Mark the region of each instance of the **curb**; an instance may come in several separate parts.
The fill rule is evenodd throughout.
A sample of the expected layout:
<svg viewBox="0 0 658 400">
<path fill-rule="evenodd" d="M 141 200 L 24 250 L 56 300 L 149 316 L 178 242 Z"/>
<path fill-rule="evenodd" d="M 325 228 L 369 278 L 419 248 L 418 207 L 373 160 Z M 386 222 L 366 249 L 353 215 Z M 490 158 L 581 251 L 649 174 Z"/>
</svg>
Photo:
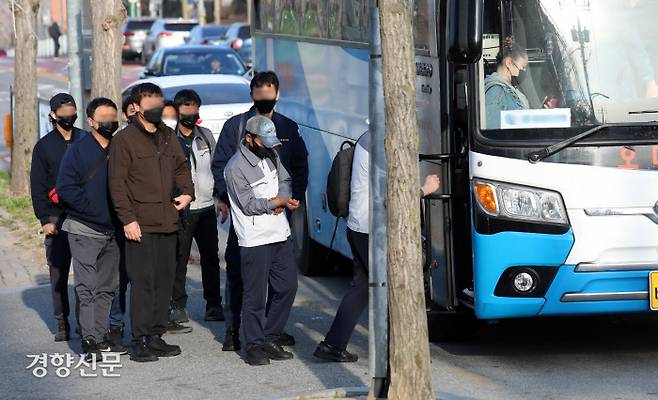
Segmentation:
<svg viewBox="0 0 658 400">
<path fill-rule="evenodd" d="M 294 395 L 277 399 L 279 400 L 309 400 L 332 399 L 343 399 L 358 396 L 367 396 L 369 392 L 368 387 L 346 387 L 344 388 L 340 388 L 325 390 L 320 392 L 316 392 Z"/>
</svg>

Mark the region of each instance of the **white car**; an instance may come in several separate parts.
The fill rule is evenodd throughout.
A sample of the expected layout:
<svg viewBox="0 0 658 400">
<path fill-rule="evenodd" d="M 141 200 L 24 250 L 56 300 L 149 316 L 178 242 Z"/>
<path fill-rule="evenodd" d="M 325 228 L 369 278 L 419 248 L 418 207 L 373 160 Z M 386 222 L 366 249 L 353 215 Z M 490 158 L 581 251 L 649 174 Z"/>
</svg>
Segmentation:
<svg viewBox="0 0 658 400">
<path fill-rule="evenodd" d="M 243 77 L 231 75 L 212 74 L 214 75 L 182 75 L 147 78 L 134 82 L 123 90 L 123 99 L 127 98 L 133 86 L 146 82 L 154 83 L 162 89 L 166 100 L 173 100 L 177 92 L 183 89 L 192 89 L 198 93 L 203 103 L 200 109 L 200 125 L 211 130 L 216 140 L 217 140 L 225 122 L 233 116 L 248 111 L 253 103 L 251 98 L 249 81 Z"/>
<path fill-rule="evenodd" d="M 159 48 L 174 47 L 182 45 L 189 36 L 191 30 L 199 24 L 198 21 L 189 19 L 167 19 L 159 18 L 153 23 L 145 40 L 144 40 L 142 52 L 141 51 L 142 62 L 145 66 Z"/>
</svg>

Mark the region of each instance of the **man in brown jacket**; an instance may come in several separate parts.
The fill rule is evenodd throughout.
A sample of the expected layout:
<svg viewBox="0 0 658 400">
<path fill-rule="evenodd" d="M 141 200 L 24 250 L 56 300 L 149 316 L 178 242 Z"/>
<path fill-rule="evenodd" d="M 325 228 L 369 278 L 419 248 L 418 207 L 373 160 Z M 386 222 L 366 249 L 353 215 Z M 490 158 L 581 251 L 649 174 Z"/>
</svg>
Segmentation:
<svg viewBox="0 0 658 400">
<path fill-rule="evenodd" d="M 169 301 L 171 297 L 176 265 L 176 251 L 179 211 L 187 207 L 193 199 L 194 190 L 190 172 L 185 156 L 174 132 L 160 121 L 164 104 L 162 91 L 156 84 L 144 83 L 134 87 L 131 94 L 136 114 L 131 123 L 113 138 L 110 150 L 109 171 L 110 191 L 116 212 L 123 225 L 126 239 L 126 268 L 131 284 L 131 319 L 133 342 L 131 359 L 140 362 L 155 361 L 160 357 L 172 357 L 181 353 L 181 347 L 167 344 L 161 337 L 167 330 Z"/>
</svg>

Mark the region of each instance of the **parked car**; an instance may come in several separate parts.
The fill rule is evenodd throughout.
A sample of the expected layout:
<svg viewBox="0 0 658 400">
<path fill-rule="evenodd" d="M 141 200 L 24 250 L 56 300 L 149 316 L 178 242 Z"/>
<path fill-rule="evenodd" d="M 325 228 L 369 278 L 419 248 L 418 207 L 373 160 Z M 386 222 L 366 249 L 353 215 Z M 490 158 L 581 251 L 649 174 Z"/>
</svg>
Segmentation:
<svg viewBox="0 0 658 400">
<path fill-rule="evenodd" d="M 248 111 L 253 103 L 250 94 L 249 80 L 239 76 L 218 74 L 220 75 L 194 75 L 153 77 L 137 81 L 125 88 L 123 92 L 123 99 L 127 98 L 133 86 L 140 83 L 149 82 L 156 84 L 163 90 L 165 99 L 173 100 L 177 92 L 183 89 L 191 89 L 196 91 L 201 98 L 203 104 L 200 109 L 200 125 L 210 129 L 217 140 L 225 122 L 233 116 Z"/>
<path fill-rule="evenodd" d="M 225 74 L 242 76 L 246 74 L 247 69 L 238 54 L 232 49 L 222 46 L 189 45 L 171 48 L 162 48 L 157 51 L 142 73 L 141 78 L 152 76 L 188 75 L 195 74 Z"/>
<path fill-rule="evenodd" d="M 252 67 L 252 47 L 251 28 L 249 24 L 243 23 L 235 23 L 230 25 L 226 35 L 226 39 L 225 43 L 239 54 L 248 67 Z"/>
<path fill-rule="evenodd" d="M 144 43 L 144 47 L 142 53 L 142 61 L 145 65 L 152 57 L 159 48 L 175 47 L 184 44 L 186 39 L 189 35 L 191 30 L 198 25 L 198 21 L 186 19 L 165 19 L 159 18 L 154 23 Z"/>
<path fill-rule="evenodd" d="M 129 18 L 123 29 L 124 42 L 122 54 L 125 60 L 141 57 L 145 39 L 155 20 L 154 18 Z"/>
<path fill-rule="evenodd" d="M 229 26 L 227 25 L 198 25 L 191 30 L 189 37 L 186 39 L 186 43 L 192 45 L 222 45 L 226 44 L 226 36 Z"/>
</svg>

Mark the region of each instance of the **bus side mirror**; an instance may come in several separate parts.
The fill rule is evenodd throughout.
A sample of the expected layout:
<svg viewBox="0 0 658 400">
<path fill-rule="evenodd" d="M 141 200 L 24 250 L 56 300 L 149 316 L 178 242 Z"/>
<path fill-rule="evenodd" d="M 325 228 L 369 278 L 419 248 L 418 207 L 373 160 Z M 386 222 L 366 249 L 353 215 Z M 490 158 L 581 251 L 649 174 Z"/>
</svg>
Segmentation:
<svg viewBox="0 0 658 400">
<path fill-rule="evenodd" d="M 482 55 L 482 28 L 484 0 L 450 0 L 448 6 L 449 19 L 448 56 L 449 61 L 456 64 L 473 64 L 479 61 Z"/>
</svg>

